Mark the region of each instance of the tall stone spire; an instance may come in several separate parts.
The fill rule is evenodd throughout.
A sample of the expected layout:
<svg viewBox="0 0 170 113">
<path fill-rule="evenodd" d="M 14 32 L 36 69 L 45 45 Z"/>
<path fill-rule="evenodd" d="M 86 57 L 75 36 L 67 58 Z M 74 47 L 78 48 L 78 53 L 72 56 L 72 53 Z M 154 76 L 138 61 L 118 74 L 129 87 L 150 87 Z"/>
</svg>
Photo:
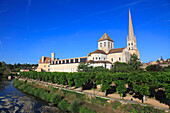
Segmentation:
<svg viewBox="0 0 170 113">
<path fill-rule="evenodd" d="M 134 35 L 132 22 L 130 10 L 129 8 L 129 38 L 134 38 Z"/>
</svg>

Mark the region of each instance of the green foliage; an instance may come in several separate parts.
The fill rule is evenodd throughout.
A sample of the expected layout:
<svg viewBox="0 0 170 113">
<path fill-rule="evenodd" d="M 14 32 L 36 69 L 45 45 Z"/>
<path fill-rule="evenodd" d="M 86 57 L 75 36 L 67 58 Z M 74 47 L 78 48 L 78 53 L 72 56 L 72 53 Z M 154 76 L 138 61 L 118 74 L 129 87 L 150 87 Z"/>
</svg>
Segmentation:
<svg viewBox="0 0 170 113">
<path fill-rule="evenodd" d="M 68 109 L 69 105 L 69 103 L 63 99 L 58 105 L 58 106 L 62 111 L 66 111 Z"/>
<path fill-rule="evenodd" d="M 113 73 L 118 72 L 131 72 L 132 70 L 129 64 L 120 62 L 115 62 L 113 68 L 112 67 L 111 72 L 115 72 Z"/>
<path fill-rule="evenodd" d="M 147 106 L 142 106 L 138 104 L 125 104 L 127 105 L 123 105 L 122 108 L 125 112 L 136 113 L 164 113 L 164 111 L 162 110 Z"/>
<path fill-rule="evenodd" d="M 57 105 L 61 102 L 62 98 L 61 96 L 57 94 L 53 94 L 51 98 L 50 102 L 52 102 L 52 103 Z"/>
<path fill-rule="evenodd" d="M 170 65 L 167 66 L 169 67 L 164 67 L 164 69 L 163 70 L 167 72 L 170 72 Z"/>
<path fill-rule="evenodd" d="M 105 91 L 109 89 L 111 85 L 112 81 L 112 79 L 110 77 L 109 73 L 104 73 L 101 77 L 101 85 L 102 83 L 101 90 L 104 91 Z"/>
<path fill-rule="evenodd" d="M 123 96 L 123 92 L 124 94 L 126 90 L 125 83 L 125 82 L 121 80 L 117 80 L 119 81 L 115 81 L 116 85 L 116 89 L 119 93 L 121 98 Z"/>
<path fill-rule="evenodd" d="M 95 113 L 93 110 L 89 109 L 86 108 L 82 106 L 81 108 L 80 106 L 79 113 Z"/>
<path fill-rule="evenodd" d="M 69 109 L 70 111 L 74 113 L 78 113 L 79 111 L 79 110 L 81 103 L 79 100 L 75 100 L 70 104 Z"/>
<path fill-rule="evenodd" d="M 127 63 L 130 65 L 131 69 L 135 71 L 139 70 L 139 65 L 140 67 L 141 63 L 142 62 L 138 61 L 138 56 L 136 54 L 132 54 L 134 55 L 131 55 L 130 61 Z"/>
<path fill-rule="evenodd" d="M 163 71 L 162 67 L 158 65 L 148 65 L 145 69 L 148 71 Z"/>
<path fill-rule="evenodd" d="M 112 105 L 113 110 L 117 109 L 118 107 L 122 105 L 122 103 L 118 101 L 113 101 L 115 102 L 111 102 L 111 107 Z"/>
<path fill-rule="evenodd" d="M 93 67 L 89 65 L 91 64 L 87 63 L 83 62 L 85 63 L 79 63 L 78 68 L 78 70 L 76 71 L 81 72 L 89 72 Z"/>
<path fill-rule="evenodd" d="M 104 106 L 107 102 L 108 99 L 101 98 L 99 97 L 94 97 L 96 98 L 91 98 L 91 103 L 95 105 L 99 105 Z"/>
<path fill-rule="evenodd" d="M 25 85 L 27 82 L 27 80 L 25 80 L 24 83 Z"/>
<path fill-rule="evenodd" d="M 49 72 L 21 72 L 20 75 L 21 76 L 25 78 L 32 78 L 35 80 L 37 79 L 46 80 L 49 82 L 51 75 L 54 77 L 54 81 L 55 83 L 66 84 L 70 86 L 70 87 L 74 85 L 77 87 L 81 87 L 86 84 L 90 84 L 101 85 L 101 89 L 104 93 L 105 92 L 109 89 L 110 89 L 113 82 L 116 83 L 116 89 L 119 93 L 121 97 L 122 95 L 126 90 L 125 84 L 128 84 L 132 91 L 141 95 L 150 95 L 151 93 L 150 91 L 152 90 L 153 91 L 159 88 L 164 88 L 165 90 L 166 98 L 168 99 L 170 96 L 170 89 L 168 85 L 170 82 L 170 72 L 159 72 L 155 71 L 151 72 L 143 72 L 139 73 L 138 71 L 135 72 L 129 73 L 115 72 L 117 73 L 101 72 L 96 73 L 94 72 L 87 72 L 89 73 L 81 72 L 68 73 L 64 72 L 56 72 L 49 74 Z M 21 85 L 18 82 L 17 87 Z M 53 92 L 53 89 L 50 91 Z"/>
</svg>

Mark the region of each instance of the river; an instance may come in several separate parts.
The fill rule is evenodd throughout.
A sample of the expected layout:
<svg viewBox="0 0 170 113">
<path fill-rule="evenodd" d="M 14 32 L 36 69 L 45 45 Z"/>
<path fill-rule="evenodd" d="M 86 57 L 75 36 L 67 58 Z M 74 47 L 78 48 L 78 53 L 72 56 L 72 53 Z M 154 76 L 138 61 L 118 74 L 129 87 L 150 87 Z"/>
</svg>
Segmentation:
<svg viewBox="0 0 170 113">
<path fill-rule="evenodd" d="M 59 113 L 61 112 L 58 108 L 53 106 L 49 106 L 48 103 L 45 102 L 37 98 L 30 95 L 24 93 L 18 90 L 14 87 L 13 86 L 13 80 L 8 80 L 5 78 L 0 78 L 0 112 L 3 113 L 20 113 L 24 112 L 29 113 Z"/>
</svg>

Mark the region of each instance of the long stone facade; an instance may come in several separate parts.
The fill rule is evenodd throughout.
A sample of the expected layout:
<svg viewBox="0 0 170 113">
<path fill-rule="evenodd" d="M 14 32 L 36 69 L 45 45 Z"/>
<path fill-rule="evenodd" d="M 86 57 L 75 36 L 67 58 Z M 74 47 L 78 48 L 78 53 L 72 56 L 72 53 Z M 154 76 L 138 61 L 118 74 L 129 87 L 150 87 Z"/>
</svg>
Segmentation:
<svg viewBox="0 0 170 113">
<path fill-rule="evenodd" d="M 119 48 L 114 49 L 114 41 L 105 33 L 98 41 L 98 49 L 93 52 L 90 52 L 87 56 L 83 57 L 73 58 L 58 60 L 60 59 L 55 59 L 55 53 L 51 53 L 51 58 L 42 56 L 40 60 L 39 59 L 39 63 L 37 71 L 41 71 L 58 72 L 77 72 L 77 68 L 80 62 L 84 62 L 88 63 L 92 66 L 95 67 L 100 66 L 110 69 L 112 68 L 115 62 L 123 62 L 127 63 L 130 59 L 131 55 L 134 54 L 138 55 L 138 58 L 140 58 L 138 48 L 137 50 L 136 36 L 134 35 L 132 23 L 131 14 L 129 9 L 129 33 L 127 37 L 127 47 Z"/>
</svg>

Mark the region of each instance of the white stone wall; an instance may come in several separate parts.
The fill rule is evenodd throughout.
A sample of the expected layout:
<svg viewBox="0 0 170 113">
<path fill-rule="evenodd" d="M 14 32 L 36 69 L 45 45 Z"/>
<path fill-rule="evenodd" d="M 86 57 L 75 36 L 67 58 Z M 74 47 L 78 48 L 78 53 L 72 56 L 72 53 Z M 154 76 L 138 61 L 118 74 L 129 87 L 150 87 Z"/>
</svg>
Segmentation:
<svg viewBox="0 0 170 113">
<path fill-rule="evenodd" d="M 58 64 L 50 65 L 50 72 L 77 72 L 78 67 L 79 63 L 71 63 L 69 64 Z"/>
</svg>

